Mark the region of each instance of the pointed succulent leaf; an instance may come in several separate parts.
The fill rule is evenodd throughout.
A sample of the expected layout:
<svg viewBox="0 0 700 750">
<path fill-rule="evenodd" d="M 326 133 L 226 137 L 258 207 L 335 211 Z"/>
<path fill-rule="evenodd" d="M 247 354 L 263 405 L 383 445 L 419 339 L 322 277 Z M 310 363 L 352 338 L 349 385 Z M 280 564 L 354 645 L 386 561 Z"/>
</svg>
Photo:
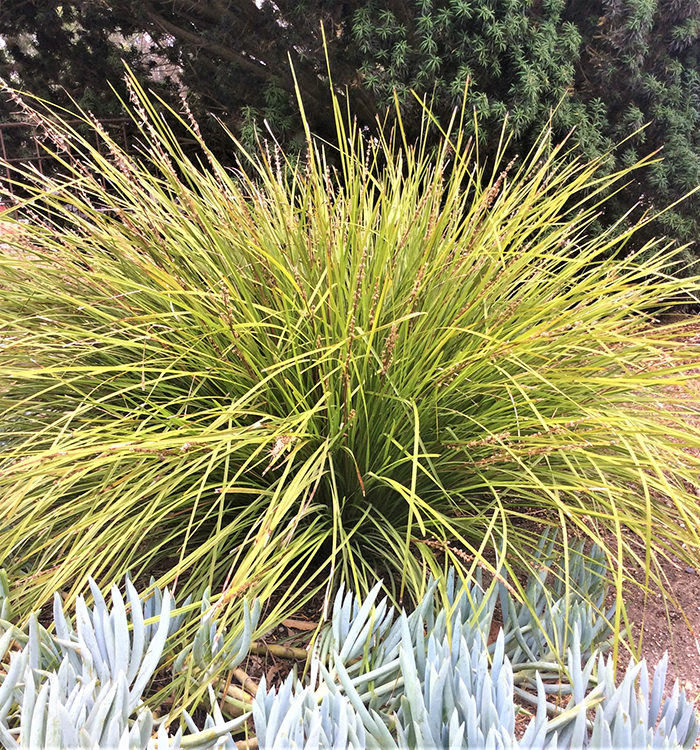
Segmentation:
<svg viewBox="0 0 700 750">
<path fill-rule="evenodd" d="M 142 693 L 157 667 L 168 635 L 170 613 L 171 609 L 171 598 L 167 588 L 162 598 L 162 607 L 157 631 L 150 642 L 132 687 L 129 697 L 129 705 L 132 711 L 141 699 Z"/>
</svg>

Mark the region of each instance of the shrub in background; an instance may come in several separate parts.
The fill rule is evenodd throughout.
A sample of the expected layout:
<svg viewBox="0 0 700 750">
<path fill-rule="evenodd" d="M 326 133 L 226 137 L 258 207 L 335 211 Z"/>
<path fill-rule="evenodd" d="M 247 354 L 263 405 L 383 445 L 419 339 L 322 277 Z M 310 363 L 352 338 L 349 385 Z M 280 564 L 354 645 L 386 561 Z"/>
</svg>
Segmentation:
<svg viewBox="0 0 700 750">
<path fill-rule="evenodd" d="M 532 524 L 557 524 L 604 543 L 620 559 L 627 554 L 653 574 L 656 555 L 673 552 L 696 564 L 700 515 L 692 488 L 700 466 L 700 434 L 685 421 L 690 408 L 682 392 L 697 361 L 697 346 L 684 340 L 677 326 L 652 327 L 649 311 L 672 306 L 687 286 L 662 272 L 675 253 L 658 240 L 615 261 L 631 241 L 631 229 L 590 234 L 600 195 L 629 178 L 630 171 L 601 177 L 599 163 L 566 160 L 565 145 L 550 151 L 546 135 L 526 160 L 484 168 L 457 121 L 436 152 L 426 149 L 431 121 L 426 114 L 424 140 L 410 146 L 399 129 L 368 142 L 337 108 L 340 180 L 309 133 L 309 154 L 296 162 L 277 150 L 248 156 L 248 171 L 225 169 L 209 152 L 194 122 L 180 124 L 199 145 L 204 165 L 185 156 L 175 135 L 132 80 L 134 118 L 142 130 L 141 157 L 127 156 L 96 123 L 92 126 L 106 156 L 58 117 L 45 123 L 64 173 L 51 177 L 20 169 L 16 178 L 29 197 L 14 209 L 23 231 L 0 261 L 0 374 L 5 385 L 0 393 L 0 546 L 3 564 L 18 584 L 17 604 L 26 612 L 62 590 L 72 594 L 88 572 L 102 586 L 130 569 L 135 578 L 151 572 L 186 595 L 208 585 L 235 609 L 242 593 L 284 592 L 277 613 L 298 599 L 300 583 L 367 590 L 382 571 L 398 597 L 421 598 L 427 573 L 447 564 L 493 566 L 488 547 L 508 564 L 531 566 Z"/>
<path fill-rule="evenodd" d="M 600 157 L 646 122 L 652 123 L 609 160 L 608 169 L 627 165 L 654 149 L 663 148 L 664 161 L 636 174 L 637 184 L 607 204 L 605 221 L 613 223 L 641 198 L 662 208 L 700 184 L 700 6 L 696 0 L 545 0 L 364 0 L 331 4 L 314 0 L 285 0 L 257 5 L 244 0 L 219 3 L 213 13 L 209 0 L 112 0 L 108 6 L 65 1 L 54 7 L 38 0 L 27 0 L 2 17 L 4 46 L 0 51 L 0 74 L 19 88 L 66 101 L 65 91 L 103 118 L 114 111 L 113 97 L 101 82 L 119 77 L 119 60 L 126 58 L 150 82 L 176 99 L 184 86 L 198 112 L 220 115 L 235 132 L 253 143 L 254 133 L 267 133 L 266 123 L 283 143 L 303 148 L 303 133 L 294 114 L 294 83 L 287 63 L 291 54 L 315 132 L 334 137 L 333 108 L 328 98 L 322 24 L 327 36 L 327 53 L 338 89 L 344 91 L 361 125 L 374 129 L 376 116 L 392 105 L 394 89 L 404 104 L 404 121 L 411 132 L 418 133 L 422 114 L 419 106 L 412 106 L 411 89 L 432 99 L 434 111 L 445 118 L 460 103 L 466 80 L 471 79 L 470 103 L 479 115 L 482 155 L 496 153 L 501 120 L 508 111 L 515 137 L 513 152 L 528 153 L 552 109 L 555 142 L 576 126 L 584 158 Z M 662 215 L 656 229 L 684 241 L 696 241 L 700 233 L 700 196 L 696 196 Z M 211 117 L 202 117 L 211 147 L 226 161 L 231 151 Z M 698 258 L 696 246 L 685 259 Z M 14 106 L 1 106 L 12 117 Z"/>
<path fill-rule="evenodd" d="M 527 153 L 551 112 L 555 138 L 561 138 L 573 127 L 585 158 L 609 157 L 608 169 L 632 164 L 654 149 L 662 149 L 663 160 L 635 175 L 636 184 L 614 197 L 604 209 L 603 220 L 611 224 L 640 201 L 659 210 L 700 185 L 700 6 L 693 0 L 652 0 L 645 2 L 609 0 L 575 3 L 553 0 L 542 3 L 531 0 L 460 0 L 383 4 L 368 0 L 355 9 L 350 26 L 359 51 L 355 58 L 365 87 L 385 106 L 391 103 L 394 89 L 410 103 L 409 89 L 432 94 L 433 107 L 443 114 L 459 103 L 466 80 L 470 79 L 470 101 L 479 117 L 484 152 L 496 150 L 501 122 L 508 112 L 515 137 L 512 150 Z M 696 195 L 660 217 L 652 229 L 690 243 L 700 236 L 700 196 Z M 681 266 L 698 259 L 698 248 L 692 245 L 681 262 Z M 609 155 L 611 147 L 634 134 L 621 149 Z M 412 121 L 420 119 L 414 106 Z"/>
</svg>

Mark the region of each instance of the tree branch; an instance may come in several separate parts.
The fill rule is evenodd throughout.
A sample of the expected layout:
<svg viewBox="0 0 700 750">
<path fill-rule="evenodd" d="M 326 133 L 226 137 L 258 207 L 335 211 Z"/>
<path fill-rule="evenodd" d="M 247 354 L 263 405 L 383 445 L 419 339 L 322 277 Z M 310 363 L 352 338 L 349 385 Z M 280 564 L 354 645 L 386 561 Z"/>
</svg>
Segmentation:
<svg viewBox="0 0 700 750">
<path fill-rule="evenodd" d="M 266 78 L 273 78 L 279 85 L 278 76 L 262 63 L 254 60 L 239 52 L 233 48 L 205 38 L 195 32 L 183 28 L 169 21 L 154 11 L 149 9 L 146 13 L 147 18 L 163 31 L 178 39 L 196 47 L 205 49 L 211 53 L 229 62 L 234 62 L 256 74 Z"/>
</svg>

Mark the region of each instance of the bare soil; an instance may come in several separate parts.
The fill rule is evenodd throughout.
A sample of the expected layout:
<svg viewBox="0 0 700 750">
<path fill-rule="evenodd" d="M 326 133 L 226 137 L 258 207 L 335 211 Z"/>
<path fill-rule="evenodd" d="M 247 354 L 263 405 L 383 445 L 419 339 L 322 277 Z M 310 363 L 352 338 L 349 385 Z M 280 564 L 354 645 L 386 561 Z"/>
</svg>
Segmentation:
<svg viewBox="0 0 700 750">
<path fill-rule="evenodd" d="M 667 692 L 671 691 L 673 680 L 677 679 L 700 711 L 700 572 L 678 560 L 670 560 L 661 566 L 667 580 L 668 599 L 656 590 L 646 594 L 639 586 L 628 586 L 625 593 L 625 600 L 633 636 L 637 644 L 641 633 L 641 654 L 652 668 L 667 651 L 669 658 L 667 678 Z M 700 428 L 700 369 L 697 369 L 697 379 L 690 385 L 690 392 L 682 394 L 692 403 L 697 412 L 689 420 L 695 427 Z M 684 331 L 686 343 L 696 346 L 700 343 L 700 318 L 696 316 L 689 319 Z M 700 503 L 700 476 L 694 489 Z M 640 570 L 639 580 L 643 580 L 643 574 Z M 700 748 L 700 740 L 695 747 Z"/>
<path fill-rule="evenodd" d="M 635 641 L 642 635 L 642 653 L 651 669 L 667 650 L 669 657 L 667 680 L 667 693 L 672 689 L 673 680 L 677 679 L 700 710 L 700 572 L 681 563 L 670 562 L 663 566 L 668 582 L 668 591 L 677 602 L 670 601 L 654 590 L 647 595 L 638 586 L 628 587 L 625 597 L 626 606 Z"/>
</svg>

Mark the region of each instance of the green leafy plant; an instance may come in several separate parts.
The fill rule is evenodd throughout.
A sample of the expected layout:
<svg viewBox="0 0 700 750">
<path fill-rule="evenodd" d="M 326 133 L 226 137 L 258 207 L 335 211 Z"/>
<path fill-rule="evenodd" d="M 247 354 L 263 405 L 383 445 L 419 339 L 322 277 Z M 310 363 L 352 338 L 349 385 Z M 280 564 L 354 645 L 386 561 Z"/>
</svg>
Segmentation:
<svg viewBox="0 0 700 750">
<path fill-rule="evenodd" d="M 349 27 L 356 45 L 354 58 L 365 88 L 384 106 L 392 102 L 395 91 L 412 110 L 404 119 L 418 125 L 420 111 L 409 95 L 413 89 L 431 97 L 434 110 L 445 114 L 460 101 L 466 81 L 470 80 L 469 100 L 479 117 L 483 150 L 496 150 L 501 121 L 508 112 L 514 136 L 513 151 L 529 150 L 544 120 L 551 116 L 556 139 L 575 128 L 582 153 L 588 158 L 607 156 L 610 169 L 632 163 L 653 149 L 663 149 L 664 160 L 635 175 L 635 184 L 613 196 L 602 213 L 603 221 L 613 223 L 639 203 L 658 208 L 675 202 L 700 184 L 698 43 L 700 39 L 700 10 L 693 0 L 651 0 L 644 2 L 601 0 L 573 4 L 558 0 L 544 3 L 527 0 L 438 0 L 428 3 L 398 2 L 387 8 L 373 0 L 367 0 L 355 6 Z M 700 228 L 700 194 L 663 213 L 650 232 L 664 232 L 683 242 L 695 242 Z M 693 244 L 686 250 L 685 263 L 699 260 Z M 625 140 L 625 147 L 610 153 L 613 144 Z"/>
<path fill-rule="evenodd" d="M 0 48 L 0 75 L 18 87 L 66 103 L 71 96 L 102 118 L 115 113 L 114 100 L 103 81 L 119 79 L 120 60 L 127 58 L 145 81 L 176 101 L 183 88 L 202 118 L 210 147 L 229 165 L 230 147 L 209 113 L 216 113 L 248 144 L 269 127 L 288 149 L 303 147 L 303 132 L 294 116 L 294 80 L 288 64 L 290 54 L 314 131 L 333 139 L 333 105 L 327 94 L 326 55 L 329 59 L 337 91 L 341 91 L 361 126 L 373 129 L 397 95 L 402 102 L 402 118 L 408 132 L 420 133 L 421 111 L 410 91 L 429 97 L 434 112 L 446 120 L 461 100 L 467 79 L 470 83 L 469 103 L 478 113 L 481 152 L 496 153 L 501 122 L 508 112 L 513 135 L 512 153 L 527 153 L 534 144 L 543 122 L 552 116 L 555 142 L 575 128 L 584 158 L 607 156 L 611 170 L 632 163 L 645 154 L 662 147 L 664 160 L 635 174 L 635 183 L 607 203 L 601 221 L 611 225 L 639 202 L 659 208 L 675 202 L 700 182 L 700 8 L 696 0 L 546 0 L 393 0 L 389 3 L 370 0 L 330 4 L 316 0 L 279 0 L 258 6 L 246 0 L 229 0 L 212 11 L 211 0 L 111 0 L 109 5 L 71 2 L 48 6 L 43 0 L 26 0 L 2 15 L 4 47 Z M 695 242 L 700 234 L 700 192 L 650 224 L 648 233 L 663 232 L 682 242 Z M 8 153 L 21 156 L 23 128 L 4 131 Z M 1 120 L 15 117 L 16 107 L 0 98 Z M 699 259 L 696 244 L 686 250 L 685 262 Z M 613 144 L 625 139 L 625 147 L 610 155 Z"/>
<path fill-rule="evenodd" d="M 697 346 L 683 341 L 679 326 L 653 326 L 650 311 L 671 307 L 690 287 L 662 272 L 674 252 L 658 240 L 618 260 L 633 230 L 590 235 L 601 192 L 623 186 L 631 171 L 600 177 L 599 164 L 565 160 L 566 145 L 550 150 L 547 138 L 522 162 L 482 164 L 457 117 L 436 152 L 404 142 L 400 128 L 368 142 L 337 107 L 338 151 L 326 150 L 308 134 L 309 154 L 293 162 L 272 145 L 254 156 L 238 151 L 248 170 L 225 170 L 207 149 L 193 121 L 177 125 L 199 145 L 202 162 L 186 157 L 175 133 L 133 80 L 131 113 L 142 132 L 141 157 L 128 156 L 94 123 L 99 150 L 57 115 L 43 125 L 63 173 L 50 177 L 14 167 L 26 198 L 11 213 L 21 230 L 0 260 L 0 374 L 5 384 L 0 395 L 0 547 L 3 564 L 18 584 L 17 605 L 25 613 L 63 589 L 72 598 L 87 573 L 107 585 L 130 569 L 135 580 L 158 570 L 158 585 L 176 585 L 183 596 L 209 586 L 227 612 L 239 611 L 243 592 L 266 599 L 280 592 L 274 616 L 299 604 L 300 592 L 326 586 L 327 604 L 338 583 L 367 592 L 381 571 L 395 598 L 421 599 L 428 571 L 438 574 L 445 566 L 532 566 L 533 523 L 554 524 L 604 543 L 613 558 L 640 561 L 652 577 L 656 556 L 672 551 L 696 563 L 700 514 L 691 486 L 700 468 L 700 433 L 687 424 L 683 389 L 697 360 Z M 618 566 L 615 581 L 620 595 L 624 570 Z M 424 131 L 436 127 L 426 113 Z"/>
</svg>

